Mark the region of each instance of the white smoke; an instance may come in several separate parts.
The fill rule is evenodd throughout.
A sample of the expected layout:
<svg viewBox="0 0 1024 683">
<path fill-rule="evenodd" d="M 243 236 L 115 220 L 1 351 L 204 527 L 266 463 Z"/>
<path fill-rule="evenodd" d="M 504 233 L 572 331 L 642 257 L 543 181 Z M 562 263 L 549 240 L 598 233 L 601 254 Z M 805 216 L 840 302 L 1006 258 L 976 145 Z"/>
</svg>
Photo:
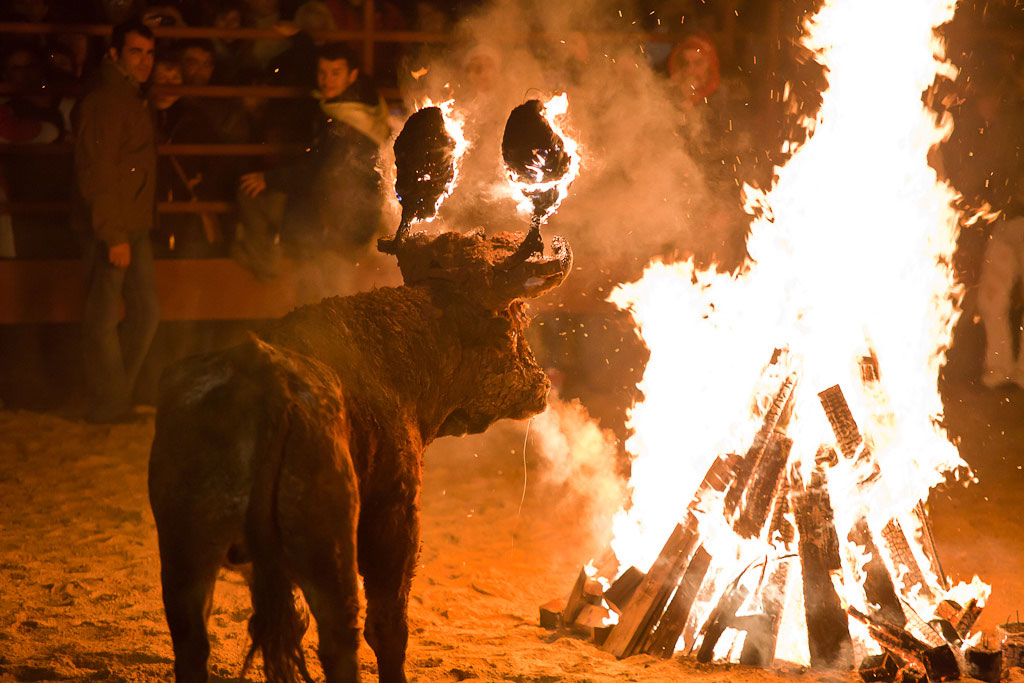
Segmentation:
<svg viewBox="0 0 1024 683">
<path fill-rule="evenodd" d="M 614 38 L 602 41 L 593 32 L 625 28 L 614 7 L 580 0 L 552 4 L 543 0 L 498 0 L 458 24 L 455 44 L 411 62 L 409 71 L 427 67 L 427 73 L 416 81 L 408 74 L 402 88 L 410 112 L 428 96 L 434 103 L 453 97 L 472 145 L 463 163 L 459 186 L 447 201 L 432 229 L 465 231 L 481 225 L 490 234 L 502 230 L 526 230 L 529 217 L 518 215 L 506 181 L 500 146 L 506 118 L 514 107 L 533 97 L 543 101 L 560 92 L 567 92 L 569 102 L 564 129 L 578 140 L 582 155 L 582 171 L 559 210 L 542 232 L 547 239 L 556 234 L 565 235 L 576 252 L 576 266 L 584 273 L 567 283 L 568 289 L 593 289 L 599 270 L 617 282 L 635 275 L 654 256 L 677 253 L 733 264 L 742 257 L 744 225 L 734 235 L 707 230 L 707 217 L 725 200 L 708 194 L 701 171 L 685 151 L 680 131 L 683 120 L 678 108 L 681 94 L 651 68 L 637 39 Z M 393 169 L 393 158 L 384 160 L 384 168 Z M 386 182 L 393 186 L 393 170 Z"/>
<path fill-rule="evenodd" d="M 582 518 L 589 520 L 591 538 L 604 547 L 611 539 L 611 523 L 613 515 L 622 507 L 626 496 L 626 482 L 618 475 L 616 439 L 610 430 L 603 430 L 597 422 L 590 417 L 585 407 L 578 400 L 562 401 L 552 389 L 548 408 L 534 419 L 531 428 L 531 439 L 542 459 L 537 471 L 545 485 L 554 488 L 562 504 L 571 506 L 578 511 Z"/>
</svg>

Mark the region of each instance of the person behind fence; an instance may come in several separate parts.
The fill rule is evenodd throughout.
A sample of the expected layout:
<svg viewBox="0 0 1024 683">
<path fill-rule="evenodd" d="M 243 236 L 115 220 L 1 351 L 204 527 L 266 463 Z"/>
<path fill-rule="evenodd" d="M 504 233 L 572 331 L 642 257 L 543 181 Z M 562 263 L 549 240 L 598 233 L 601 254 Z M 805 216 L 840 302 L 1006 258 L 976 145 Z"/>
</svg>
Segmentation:
<svg viewBox="0 0 1024 683">
<path fill-rule="evenodd" d="M 280 242 L 298 258 L 311 258 L 328 249 L 353 259 L 363 252 L 379 229 L 384 198 L 377 166 L 379 148 L 390 136 L 386 103 L 367 80 L 360 76 L 357 64 L 348 47 L 342 43 L 331 43 L 320 48 L 317 69 L 319 89 L 313 93 L 318 105 L 313 125 L 314 133 L 310 150 L 299 161 L 262 172 L 244 174 L 240 181 L 240 200 L 243 205 L 266 192 L 283 194 L 287 197 L 280 222 Z M 242 225 L 242 234 L 234 253 L 244 263 L 265 260 L 266 256 L 257 251 L 273 242 L 264 232 L 271 227 L 264 223 Z M 242 206 L 239 210 L 245 220 L 246 209 Z"/>
<path fill-rule="evenodd" d="M 87 294 L 82 319 L 83 348 L 86 380 L 93 405 L 84 417 L 91 422 L 117 422 L 132 418 L 132 397 L 135 381 L 158 325 L 159 315 L 150 232 L 154 221 L 157 160 L 153 119 L 141 87 L 149 78 L 154 59 L 154 34 L 143 23 L 133 20 L 114 27 L 109 48 L 96 79 L 76 108 L 74 161 L 76 202 L 75 223 L 81 232 Z M 119 326 L 122 298 L 125 308 L 123 321 Z"/>
</svg>

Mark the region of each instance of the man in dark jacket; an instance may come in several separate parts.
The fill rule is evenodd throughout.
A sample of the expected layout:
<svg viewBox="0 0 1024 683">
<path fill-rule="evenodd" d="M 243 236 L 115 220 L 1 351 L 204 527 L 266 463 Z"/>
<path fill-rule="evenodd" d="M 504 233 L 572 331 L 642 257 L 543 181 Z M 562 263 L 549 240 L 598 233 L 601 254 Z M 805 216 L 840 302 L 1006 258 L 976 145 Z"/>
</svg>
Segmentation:
<svg viewBox="0 0 1024 683">
<path fill-rule="evenodd" d="M 158 325 L 159 309 L 155 286 L 152 248 L 149 235 L 154 219 L 156 176 L 156 150 L 152 115 L 139 87 L 149 79 L 154 57 L 153 33 L 140 22 L 130 22 L 114 27 L 109 51 L 104 57 L 96 81 L 77 106 L 74 165 L 86 279 L 86 299 L 82 323 L 86 378 L 95 400 L 85 419 L 95 422 L 120 422 L 130 417 L 134 383 Z M 125 304 L 125 314 L 119 339 L 118 325 L 122 296 Z"/>
<path fill-rule="evenodd" d="M 342 42 L 322 46 L 318 52 L 316 106 L 310 117 L 313 143 L 300 161 L 267 171 L 247 174 L 241 177 L 241 191 L 252 198 L 268 189 L 288 196 L 280 231 L 280 242 L 300 257 L 312 257 L 327 249 L 354 260 L 371 241 L 379 227 L 383 204 L 380 176 L 376 168 L 379 148 L 390 136 L 386 104 L 366 78 L 361 78 L 350 50 Z"/>
</svg>

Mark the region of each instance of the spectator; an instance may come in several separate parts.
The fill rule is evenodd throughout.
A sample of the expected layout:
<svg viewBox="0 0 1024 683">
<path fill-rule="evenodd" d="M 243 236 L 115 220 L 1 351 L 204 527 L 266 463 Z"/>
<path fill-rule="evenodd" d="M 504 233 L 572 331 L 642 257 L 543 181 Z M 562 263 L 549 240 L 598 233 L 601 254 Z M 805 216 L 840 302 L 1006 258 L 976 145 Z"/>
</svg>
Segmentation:
<svg viewBox="0 0 1024 683">
<path fill-rule="evenodd" d="M 149 233 L 153 225 L 156 178 L 155 132 L 150 111 L 140 90 L 151 74 L 154 56 L 154 41 L 152 31 L 139 21 L 134 21 L 114 27 L 110 48 L 100 68 L 98 78 L 76 109 L 77 131 L 74 157 L 79 226 L 83 228 L 83 255 L 86 274 L 86 298 L 82 322 L 85 375 L 93 397 L 92 408 L 85 416 L 88 421 L 103 423 L 130 419 L 134 384 L 159 321 L 159 306 L 155 287 L 152 249 Z M 126 307 L 119 340 L 118 327 L 122 298 Z"/>
<path fill-rule="evenodd" d="M 157 257 L 175 256 L 187 258 L 199 258 L 226 255 L 218 217 L 211 213 L 158 213 L 153 239 Z M 177 157 L 169 154 L 159 157 L 157 171 L 157 196 L 163 201 L 210 201 L 226 195 L 218 186 L 217 159 L 205 157 Z M 187 100 L 174 95 L 161 94 L 155 88 L 150 98 L 155 113 L 157 138 L 160 143 L 203 144 L 217 142 L 213 128 L 203 111 Z M 171 56 L 161 55 L 154 61 L 153 84 L 181 85 L 183 78 L 181 64 Z"/>
<path fill-rule="evenodd" d="M 190 85 L 207 85 L 212 82 L 215 66 L 215 52 L 212 42 L 202 39 L 195 39 L 181 42 L 178 47 L 180 54 L 180 68 L 183 82 Z"/>
<path fill-rule="evenodd" d="M 214 49 L 215 65 L 213 81 L 220 84 L 244 84 L 243 78 L 245 74 L 257 70 L 251 50 L 251 41 L 225 37 L 211 40 Z M 234 30 L 242 28 L 245 5 L 241 0 L 224 0 L 215 7 L 211 21 L 212 26 L 219 29 Z"/>
<path fill-rule="evenodd" d="M 265 29 L 281 27 L 281 18 L 278 0 L 246 0 L 246 11 L 243 19 L 245 27 Z M 255 65 L 261 68 L 266 68 L 270 61 L 287 49 L 288 44 L 285 40 L 277 38 L 262 38 L 251 41 L 251 52 Z"/>
<path fill-rule="evenodd" d="M 335 25 L 339 31 L 359 30 L 363 28 L 365 12 L 363 0 L 313 0 L 323 2 L 333 16 Z M 405 31 L 408 26 L 404 15 L 397 5 L 389 0 L 375 0 L 374 5 L 373 28 L 378 31 Z M 376 81 L 390 84 L 397 82 L 398 51 L 391 45 L 377 43 L 373 54 L 374 74 Z M 349 46 L 357 55 L 363 44 L 352 41 Z"/>
<path fill-rule="evenodd" d="M 68 129 L 66 112 L 70 111 L 72 100 L 50 94 L 53 90 L 41 90 L 44 84 L 55 82 L 53 77 L 46 74 L 44 54 L 31 43 L 15 43 L 2 59 L 2 79 L 4 83 L 26 90 L 0 102 L 0 142 L 20 144 L 44 144 L 63 141 Z M 12 202 L 67 202 L 71 171 L 70 159 L 62 155 L 27 154 L 3 159 L 7 169 L 6 194 Z M 53 214 L 18 213 L 9 218 L 16 254 L 29 259 L 72 255 L 74 242 L 66 221 Z"/>
<path fill-rule="evenodd" d="M 266 190 L 281 192 L 287 197 L 280 225 L 280 240 L 300 258 L 314 256 L 326 248 L 354 260 L 361 254 L 379 228 L 383 202 L 379 175 L 376 169 L 379 148 L 390 136 L 386 103 L 365 78 L 360 76 L 355 58 L 344 43 L 331 43 L 320 49 L 317 74 L 319 90 L 314 93 L 320 108 L 310 152 L 299 162 L 267 171 L 245 174 L 241 179 L 242 200 L 257 198 Z M 246 239 L 235 252 L 243 263 L 267 260 L 254 247 L 273 242 L 266 234 L 258 235 L 263 226 L 244 225 Z"/>
</svg>

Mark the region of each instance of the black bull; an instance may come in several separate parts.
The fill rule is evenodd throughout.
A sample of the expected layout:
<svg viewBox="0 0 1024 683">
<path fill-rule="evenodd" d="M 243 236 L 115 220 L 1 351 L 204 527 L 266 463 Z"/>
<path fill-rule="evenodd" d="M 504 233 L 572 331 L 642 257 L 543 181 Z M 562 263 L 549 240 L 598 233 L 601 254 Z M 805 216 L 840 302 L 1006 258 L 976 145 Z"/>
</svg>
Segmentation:
<svg viewBox="0 0 1024 683">
<path fill-rule="evenodd" d="M 236 347 L 188 358 L 170 368 L 162 378 L 149 471 L 149 495 L 158 533 L 164 605 L 173 643 L 177 681 L 206 681 L 209 646 L 207 628 L 216 576 L 221 565 L 251 562 L 252 615 L 248 627 L 253 642 L 246 663 L 259 651 L 268 681 L 309 680 L 300 644 L 307 623 L 294 607 L 293 586 L 300 588 L 319 629 L 318 653 L 327 681 L 358 681 L 358 572 L 362 575 L 366 599 L 365 638 L 376 654 L 380 681 L 405 681 L 404 664 L 408 636 L 407 604 L 419 540 L 418 507 L 423 449 L 436 437 L 482 431 L 497 419 L 526 417 L 545 408 L 549 384 L 522 335 L 527 320 L 522 299 L 544 293 L 561 283 L 571 268 L 571 251 L 556 238 L 555 256 L 508 262 L 522 236 L 445 233 L 433 240 L 418 234 L 390 248 L 398 255 L 406 285 L 330 299 L 292 312 L 264 333 Z"/>
</svg>

